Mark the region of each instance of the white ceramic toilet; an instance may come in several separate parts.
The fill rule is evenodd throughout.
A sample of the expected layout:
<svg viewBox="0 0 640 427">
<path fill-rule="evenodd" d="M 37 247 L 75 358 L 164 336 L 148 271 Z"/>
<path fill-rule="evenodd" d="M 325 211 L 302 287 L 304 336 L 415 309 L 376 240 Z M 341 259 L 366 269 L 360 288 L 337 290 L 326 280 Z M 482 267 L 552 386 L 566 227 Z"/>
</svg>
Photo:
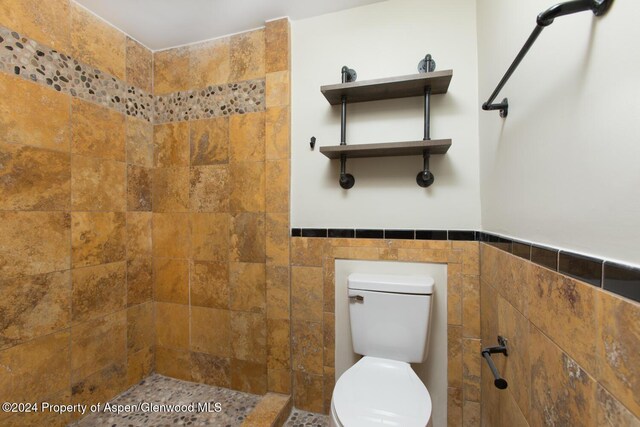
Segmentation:
<svg viewBox="0 0 640 427">
<path fill-rule="evenodd" d="M 430 320 L 434 279 L 426 276 L 396 276 L 353 273 L 348 278 L 349 311 L 354 352 L 365 356 L 341 375 L 336 383 L 332 398 L 330 419 L 332 426 L 341 427 L 393 426 L 410 427 L 423 427 L 431 425 L 432 404 L 428 390 L 411 367 L 409 363 L 422 363 L 428 354 Z"/>
</svg>

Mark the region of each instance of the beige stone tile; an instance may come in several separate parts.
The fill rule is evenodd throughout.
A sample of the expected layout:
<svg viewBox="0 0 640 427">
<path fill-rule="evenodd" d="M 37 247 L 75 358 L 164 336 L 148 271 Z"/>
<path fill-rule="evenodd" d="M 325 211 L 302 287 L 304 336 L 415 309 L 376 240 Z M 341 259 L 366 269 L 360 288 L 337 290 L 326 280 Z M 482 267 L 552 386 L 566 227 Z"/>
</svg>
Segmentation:
<svg viewBox="0 0 640 427">
<path fill-rule="evenodd" d="M 229 388 L 231 385 L 231 364 L 229 358 L 223 358 L 204 353 L 191 352 L 191 368 L 192 380 L 196 382 L 220 387 Z"/>
<path fill-rule="evenodd" d="M 290 25 L 287 17 L 273 21 L 266 22 L 265 34 L 266 44 L 266 55 L 265 59 L 266 65 L 266 72 L 269 73 L 286 70 L 290 70 Z"/>
<path fill-rule="evenodd" d="M 640 364 L 638 360 L 640 356 L 640 305 L 605 292 L 599 292 L 597 308 L 597 364 L 598 380 L 613 396 L 627 407 L 636 417 L 640 417 L 640 397 L 637 392 L 640 388 Z"/>
<path fill-rule="evenodd" d="M 317 375 L 323 375 L 323 324 L 318 322 L 294 321 L 292 327 L 292 345 L 293 367 L 294 371 L 301 371 Z"/>
<path fill-rule="evenodd" d="M 452 249 L 463 249 L 462 260 L 463 274 L 468 275 L 476 275 L 476 276 L 480 274 L 479 254 L 479 242 L 472 242 L 452 241 Z"/>
<path fill-rule="evenodd" d="M 71 413 L 61 414 L 53 412 L 50 413 L 41 411 L 37 413 L 33 412 L 18 413 L 6 419 L 3 418 L 4 413 L 0 417 L 3 422 L 3 427 L 35 427 L 39 426 L 56 427 L 63 427 L 74 421 Z M 43 400 L 49 402 L 71 402 L 71 390 L 69 386 L 64 389 L 56 391 L 47 395 Z"/>
<path fill-rule="evenodd" d="M 481 425 L 481 405 L 479 402 L 467 401 L 465 400 L 463 403 L 463 426 L 476 427 Z"/>
<path fill-rule="evenodd" d="M 15 144 L 8 144 L 0 141 L 0 161 L 2 165 L 0 172 L 0 210 L 66 210 L 70 209 L 71 181 L 70 154 Z"/>
<path fill-rule="evenodd" d="M 289 319 L 269 319 L 267 322 L 267 365 L 268 369 L 291 369 L 291 327 Z"/>
<path fill-rule="evenodd" d="M 323 364 L 325 368 L 335 366 L 335 317 L 334 313 L 325 312 L 323 315 L 323 337 L 324 349 L 324 360 Z"/>
<path fill-rule="evenodd" d="M 266 318 L 264 314 L 260 313 L 237 312 L 231 311 L 231 349 L 233 358 L 262 364 L 266 364 L 267 356 L 266 346 L 267 342 L 267 337 Z"/>
<path fill-rule="evenodd" d="M 108 314 L 125 308 L 127 292 L 126 275 L 126 264 L 125 261 L 74 269 L 72 269 L 72 321 L 81 322 Z"/>
<path fill-rule="evenodd" d="M 125 115 L 109 108 L 100 106 L 77 98 L 72 98 L 71 131 L 72 135 L 71 148 L 72 153 L 93 157 L 122 161 L 126 161 L 126 138 Z"/>
<path fill-rule="evenodd" d="M 191 309 L 191 350 L 220 357 L 229 357 L 231 354 L 231 312 L 227 310 L 223 310 L 210 308 L 193 306 Z"/>
<path fill-rule="evenodd" d="M 204 166 L 192 167 L 190 170 L 190 187 L 189 191 L 190 205 L 192 211 L 207 212 L 229 212 L 229 170 L 227 165 L 220 165 L 216 166 Z"/>
<path fill-rule="evenodd" d="M 240 162 L 230 164 L 229 171 L 229 203 L 230 211 L 234 213 L 241 212 L 265 212 L 265 166 L 264 162 Z"/>
<path fill-rule="evenodd" d="M 335 369 L 331 367 L 324 366 L 323 383 L 323 393 L 324 407 L 323 414 L 330 414 L 331 410 L 331 403 L 333 391 L 335 387 Z"/>
<path fill-rule="evenodd" d="M 151 257 L 138 257 L 127 261 L 127 303 L 129 306 L 142 303 L 147 301 L 151 301 L 153 296 L 153 262 Z"/>
<path fill-rule="evenodd" d="M 323 304 L 323 290 L 322 285 L 323 281 L 322 268 L 316 267 L 301 267 L 294 266 L 291 270 L 292 314 L 292 319 L 318 322 L 322 322 Z"/>
<path fill-rule="evenodd" d="M 61 212 L 0 212 L 0 262 L 0 276 L 5 279 L 17 276 L 38 274 L 69 269 L 71 256 L 70 240 L 71 222 L 69 214 Z"/>
<path fill-rule="evenodd" d="M 595 426 L 596 416 L 596 382 L 578 363 L 563 352 L 536 328 L 531 327 L 529 351 L 531 362 L 531 412 L 528 418 L 531 425 L 568 425 Z"/>
<path fill-rule="evenodd" d="M 274 107 L 272 108 L 267 108 L 265 118 L 266 122 L 265 139 L 265 157 L 267 160 L 290 159 L 290 107 Z"/>
<path fill-rule="evenodd" d="M 86 404 L 91 405 L 107 401 L 112 397 L 119 394 L 126 389 L 127 369 L 125 361 L 110 365 L 84 378 L 73 381 L 71 389 L 72 393 L 71 404 Z"/>
<path fill-rule="evenodd" d="M 462 312 L 463 335 L 466 337 L 475 338 L 480 338 L 481 331 L 480 318 L 480 280 L 478 276 L 470 276 L 464 275 L 462 281 L 463 289 Z"/>
<path fill-rule="evenodd" d="M 229 217 L 227 214 L 215 213 L 191 213 L 191 258 L 195 260 L 210 261 L 226 261 L 228 257 L 229 241 Z"/>
<path fill-rule="evenodd" d="M 7 143 L 16 143 L 40 147 L 58 151 L 68 151 L 70 147 L 71 132 L 70 127 L 70 96 L 8 74 L 0 73 L 0 91 L 3 95 L 0 99 L 0 141 Z M 0 14 L 5 9 L 7 2 L 0 3 Z M 16 0 L 10 3 L 18 3 Z"/>
<path fill-rule="evenodd" d="M 462 389 L 449 387 L 447 391 L 447 427 L 461 427 L 463 424 L 463 410 Z"/>
<path fill-rule="evenodd" d="M 398 260 L 403 261 L 418 262 L 441 263 L 448 263 L 455 262 L 455 260 L 451 260 L 449 256 L 451 251 L 443 249 L 416 249 L 398 248 Z"/>
<path fill-rule="evenodd" d="M 154 133 L 153 141 L 154 145 L 154 167 L 184 167 L 189 166 L 190 156 L 189 131 L 190 122 L 175 122 L 155 125 L 153 129 Z"/>
<path fill-rule="evenodd" d="M 266 257 L 265 250 L 265 218 L 264 214 L 258 213 L 239 213 L 231 216 L 230 233 L 230 245 L 229 260 L 239 262 L 265 262 Z"/>
<path fill-rule="evenodd" d="M 127 165 L 127 211 L 152 211 L 152 188 L 153 170 L 149 168 L 133 165 Z"/>
<path fill-rule="evenodd" d="M 324 306 L 323 311 L 333 313 L 335 310 L 335 261 L 333 258 L 329 258 L 324 262 L 323 273 L 323 292 Z"/>
<path fill-rule="evenodd" d="M 288 213 L 268 213 L 266 216 L 266 258 L 267 262 L 276 265 L 289 265 L 289 229 L 289 218 Z"/>
<path fill-rule="evenodd" d="M 498 334 L 508 339 L 509 357 L 498 356 L 492 356 L 500 372 L 509 382 L 510 393 L 525 416 L 529 416 L 530 381 L 519 381 L 517 379 L 528 378 L 532 375 L 530 369 L 531 364 L 530 353 L 530 348 L 533 343 L 530 339 L 530 323 L 519 311 L 504 298 L 499 297 L 492 304 L 493 310 L 498 309 Z M 493 341 L 492 345 L 497 345 L 497 337 L 492 337 Z"/>
<path fill-rule="evenodd" d="M 190 278 L 191 305 L 214 308 L 229 309 L 229 303 L 228 262 L 191 261 Z"/>
<path fill-rule="evenodd" d="M 260 29 L 231 36 L 230 43 L 230 62 L 231 68 L 230 81 L 240 81 L 264 77 L 265 73 L 265 33 L 264 29 Z"/>
<path fill-rule="evenodd" d="M 153 56 L 154 64 L 154 93 L 157 95 L 166 94 L 178 91 L 188 90 L 192 84 L 189 79 L 190 73 L 190 54 L 189 47 L 181 47 L 155 52 Z"/>
<path fill-rule="evenodd" d="M 153 257 L 188 258 L 190 253 L 190 215 L 186 213 L 153 213 Z"/>
<path fill-rule="evenodd" d="M 126 80 L 126 35 L 82 7 L 73 2 L 70 3 L 71 15 L 71 55 L 83 62 L 110 74 L 122 80 Z"/>
<path fill-rule="evenodd" d="M 190 169 L 187 167 L 173 167 L 171 168 L 159 168 L 153 169 L 153 173 L 152 184 L 153 188 L 152 193 L 152 201 L 154 212 L 185 212 L 189 210 Z"/>
<path fill-rule="evenodd" d="M 289 213 L 290 187 L 290 160 L 274 160 L 266 162 L 266 192 L 266 211 L 270 213 Z"/>
<path fill-rule="evenodd" d="M 176 304 L 157 302 L 155 304 L 155 325 L 156 345 L 162 347 L 187 350 L 189 349 L 189 306 L 180 304 Z"/>
<path fill-rule="evenodd" d="M 636 427 L 640 427 L 640 419 L 635 416 L 621 403 L 616 399 L 601 385 L 597 383 L 597 416 L 596 425 L 604 427 L 616 427 L 621 426 Z"/>
<path fill-rule="evenodd" d="M 65 271 L 11 279 L 5 278 L 0 279 L 0 294 L 4 296 L 0 300 L 0 310 L 3 314 L 3 320 L 0 324 L 0 349 L 6 348 L 67 327 L 70 323 L 71 303 L 71 288 L 70 271 Z"/>
<path fill-rule="evenodd" d="M 268 390 L 272 392 L 287 394 L 291 395 L 292 389 L 292 372 L 288 369 L 268 369 Z"/>
<path fill-rule="evenodd" d="M 71 204 L 73 210 L 84 211 L 126 211 L 126 167 L 125 163 L 76 155 L 71 157 Z"/>
<path fill-rule="evenodd" d="M 151 95 L 153 88 L 153 53 L 144 46 L 131 38 L 127 36 L 126 41 L 126 79 L 128 84 L 141 89 Z"/>
<path fill-rule="evenodd" d="M 43 2 L 39 0 L 3 0 L 0 4 L 0 21 L 2 25 L 37 41 L 64 53 L 68 53 L 70 48 L 70 41 L 69 0 L 54 0 Z"/>
<path fill-rule="evenodd" d="M 323 412 L 324 407 L 323 390 L 324 381 L 322 375 L 314 375 L 298 371 L 294 371 L 294 406 L 299 409 L 317 413 Z"/>
<path fill-rule="evenodd" d="M 266 94 L 265 99 L 267 108 L 276 107 L 282 107 L 290 105 L 290 74 L 288 70 L 286 71 L 272 72 L 266 74 Z"/>
<path fill-rule="evenodd" d="M 266 286 L 265 263 L 246 263 L 230 262 L 229 267 L 230 310 L 257 312 L 258 313 L 264 313 L 266 308 Z"/>
<path fill-rule="evenodd" d="M 212 85 L 220 84 L 229 82 L 230 70 L 230 39 L 225 37 L 189 46 L 190 62 L 190 69 L 189 79 L 193 88 L 203 88 Z"/>
<path fill-rule="evenodd" d="M 255 394 L 265 394 L 267 389 L 267 371 L 265 363 L 259 363 L 248 361 L 235 359 L 231 359 L 231 388 L 237 390 Z"/>
<path fill-rule="evenodd" d="M 596 289 L 592 286 L 556 273 L 536 265 L 532 265 L 529 269 L 530 274 L 526 283 L 529 320 L 554 341 L 562 346 L 563 350 L 573 358 L 589 372 L 595 372 L 596 365 L 594 356 L 596 344 L 596 338 L 593 333 L 596 327 Z"/>
<path fill-rule="evenodd" d="M 127 359 L 126 388 L 128 388 L 137 384 L 145 378 L 152 374 L 154 370 L 155 361 L 154 354 L 155 352 L 154 347 L 147 347 L 137 352 L 128 354 Z"/>
<path fill-rule="evenodd" d="M 463 387 L 463 359 L 462 336 L 462 328 L 459 326 L 448 325 L 447 333 L 448 365 L 448 386 L 453 388 L 460 389 Z"/>
<path fill-rule="evenodd" d="M 218 117 L 210 119 L 190 121 L 190 156 L 191 166 L 219 165 L 228 163 L 229 157 L 229 117 Z"/>
<path fill-rule="evenodd" d="M 522 288 L 516 284 L 526 283 L 531 274 L 529 271 L 533 265 L 532 263 L 523 259 L 496 248 L 483 244 L 482 254 L 481 279 L 492 285 L 496 290 L 522 313 L 526 316 L 528 308 L 526 292 L 522 292 Z"/>
<path fill-rule="evenodd" d="M 290 271 L 288 266 L 278 266 L 266 264 L 266 290 L 267 318 L 272 319 L 290 319 Z"/>
<path fill-rule="evenodd" d="M 0 353 L 0 390 L 5 400 L 17 402 L 34 402 L 51 395 L 54 391 L 58 392 L 68 388 L 70 379 L 69 362 L 69 331 L 60 331 L 11 348 Z"/>
<path fill-rule="evenodd" d="M 496 345 L 497 341 L 496 338 L 499 332 L 498 329 L 498 295 L 496 290 L 485 282 L 481 282 L 481 336 L 483 343 L 483 347 Z"/>
<path fill-rule="evenodd" d="M 285 414 L 283 413 L 291 410 L 291 396 L 272 393 L 268 393 L 260 400 L 254 409 L 250 412 L 241 425 L 245 427 L 281 426 L 288 416 L 289 412 Z M 280 417 L 284 418 L 278 423 Z"/>
<path fill-rule="evenodd" d="M 189 350 L 181 349 L 173 349 L 160 346 L 156 346 L 156 363 L 155 370 L 159 374 L 187 381 L 192 381 L 192 363 L 191 353 Z"/>
<path fill-rule="evenodd" d="M 148 257 L 152 255 L 152 213 L 148 212 L 128 212 L 126 217 L 127 223 L 126 227 L 127 231 L 127 256 L 131 259 L 137 257 Z"/>
<path fill-rule="evenodd" d="M 125 260 L 127 239 L 126 226 L 126 214 L 122 212 L 71 212 L 71 221 L 72 266 L 76 268 Z"/>
<path fill-rule="evenodd" d="M 134 164 L 145 167 L 150 168 L 154 166 L 154 125 L 145 120 L 130 116 L 126 116 L 126 140 L 127 164 Z"/>
<path fill-rule="evenodd" d="M 152 301 L 146 303 L 132 306 L 127 309 L 127 349 L 129 357 L 133 354 L 152 347 L 155 345 L 154 328 L 154 314 Z"/>
<path fill-rule="evenodd" d="M 258 161 L 264 161 L 265 157 L 265 112 L 254 112 L 256 113 L 238 114 L 232 115 L 229 120 L 229 154 L 231 162 Z"/>
<path fill-rule="evenodd" d="M 451 325 L 461 325 L 463 320 L 462 312 L 463 298 L 463 286 L 462 265 L 458 263 L 449 263 L 447 266 L 447 323 Z"/>
<path fill-rule="evenodd" d="M 463 338 L 462 344 L 463 358 L 463 390 L 464 400 L 466 401 L 481 402 L 481 364 L 484 360 L 480 357 L 481 351 L 481 343 L 479 339 L 475 339 Z M 501 357 L 499 356 L 491 356 L 494 357 Z"/>
<path fill-rule="evenodd" d="M 323 262 L 325 239 L 317 238 L 309 238 L 297 237 L 291 239 L 291 265 L 310 266 L 322 266 Z"/>
<path fill-rule="evenodd" d="M 184 259 L 159 258 L 157 257 L 153 259 L 154 300 L 162 302 L 181 304 L 189 304 L 189 261 Z"/>
<path fill-rule="evenodd" d="M 106 316 L 74 325 L 71 329 L 71 355 L 70 359 L 71 371 L 71 379 L 74 383 L 113 364 L 125 364 L 127 349 L 127 333 L 126 310 L 121 310 Z"/>
</svg>

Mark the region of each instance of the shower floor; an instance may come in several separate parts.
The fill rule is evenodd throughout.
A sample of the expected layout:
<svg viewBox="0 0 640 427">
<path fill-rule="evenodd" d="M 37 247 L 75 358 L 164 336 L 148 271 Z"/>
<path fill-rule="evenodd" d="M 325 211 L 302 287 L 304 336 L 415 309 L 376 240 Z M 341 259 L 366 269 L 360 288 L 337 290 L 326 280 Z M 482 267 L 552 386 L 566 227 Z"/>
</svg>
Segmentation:
<svg viewBox="0 0 640 427">
<path fill-rule="evenodd" d="M 145 412 L 141 410 L 120 413 L 120 414 L 103 412 L 90 414 L 69 426 L 76 427 L 126 427 L 149 426 L 159 427 L 166 426 L 209 426 L 230 427 L 241 426 L 247 417 L 258 405 L 264 397 L 251 394 L 208 385 L 189 382 L 154 374 L 133 387 L 112 399 L 109 403 L 113 405 L 133 405 L 143 403 L 180 405 L 194 403 L 220 403 L 221 412 Z M 327 416 L 303 411 L 294 408 L 283 426 L 290 427 L 329 427 L 329 421 Z"/>
</svg>

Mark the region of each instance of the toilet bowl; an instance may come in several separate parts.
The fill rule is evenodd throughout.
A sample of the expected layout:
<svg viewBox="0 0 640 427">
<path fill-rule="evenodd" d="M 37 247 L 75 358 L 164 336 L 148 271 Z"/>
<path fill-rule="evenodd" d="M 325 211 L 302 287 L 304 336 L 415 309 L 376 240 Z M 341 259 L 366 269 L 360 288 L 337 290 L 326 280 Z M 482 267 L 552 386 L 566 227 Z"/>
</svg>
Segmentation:
<svg viewBox="0 0 640 427">
<path fill-rule="evenodd" d="M 426 360 L 428 352 L 431 309 L 434 287 L 434 279 L 426 276 L 399 276 L 352 273 L 348 279 L 348 292 L 351 336 L 354 352 L 363 356 L 357 363 L 343 373 L 336 383 L 332 396 L 330 422 L 334 427 L 373 427 L 377 426 L 422 427 L 431 425 L 432 402 L 428 391 L 409 363 L 420 363 Z"/>
<path fill-rule="evenodd" d="M 421 427 L 430 426 L 431 412 L 431 399 L 427 389 L 408 363 L 375 357 L 365 356 L 339 378 L 334 389 L 331 405 L 330 423 L 333 427 L 343 427 L 394 426 L 403 427 Z"/>
</svg>

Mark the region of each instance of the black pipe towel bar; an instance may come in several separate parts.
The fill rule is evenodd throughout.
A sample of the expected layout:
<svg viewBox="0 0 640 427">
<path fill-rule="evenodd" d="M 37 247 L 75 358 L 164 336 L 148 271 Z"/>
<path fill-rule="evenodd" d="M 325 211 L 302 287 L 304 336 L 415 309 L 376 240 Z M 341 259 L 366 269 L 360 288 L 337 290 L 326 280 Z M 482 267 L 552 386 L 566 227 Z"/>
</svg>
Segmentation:
<svg viewBox="0 0 640 427">
<path fill-rule="evenodd" d="M 497 337 L 499 345 L 497 346 L 484 348 L 481 352 L 482 357 L 486 360 L 492 373 L 494 377 L 494 385 L 499 389 L 506 389 L 508 385 L 507 381 L 501 377 L 491 357 L 491 354 L 500 353 L 504 354 L 504 356 L 508 356 L 507 344 L 507 340 L 501 336 Z"/>
<path fill-rule="evenodd" d="M 545 11 L 539 14 L 537 18 L 537 24 L 533 31 L 527 40 L 487 101 L 481 106 L 484 111 L 500 110 L 500 117 L 507 118 L 509 105 L 507 97 L 497 104 L 493 102 L 534 43 L 544 28 L 552 24 L 555 18 L 562 16 L 585 11 L 592 11 L 595 16 L 600 16 L 606 13 L 614 0 L 575 0 L 554 5 Z"/>
</svg>

